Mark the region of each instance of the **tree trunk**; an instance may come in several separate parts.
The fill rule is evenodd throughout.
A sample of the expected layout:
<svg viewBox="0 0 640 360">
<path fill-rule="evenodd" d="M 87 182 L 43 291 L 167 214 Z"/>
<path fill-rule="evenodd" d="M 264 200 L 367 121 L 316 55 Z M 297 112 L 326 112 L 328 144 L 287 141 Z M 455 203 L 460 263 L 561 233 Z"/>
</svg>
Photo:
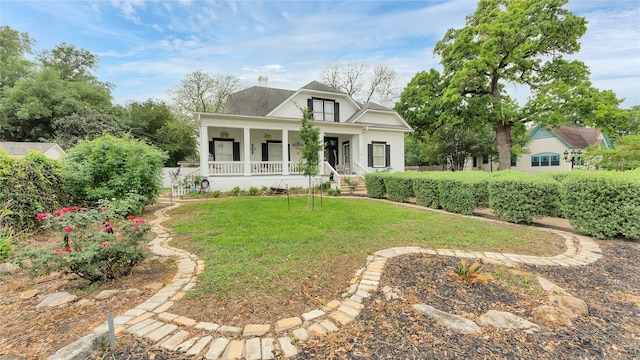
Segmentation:
<svg viewBox="0 0 640 360">
<path fill-rule="evenodd" d="M 502 170 L 506 170 L 511 168 L 511 146 L 512 142 L 511 137 L 511 124 L 498 121 L 496 128 L 496 144 L 498 155 L 498 171 Z"/>
</svg>

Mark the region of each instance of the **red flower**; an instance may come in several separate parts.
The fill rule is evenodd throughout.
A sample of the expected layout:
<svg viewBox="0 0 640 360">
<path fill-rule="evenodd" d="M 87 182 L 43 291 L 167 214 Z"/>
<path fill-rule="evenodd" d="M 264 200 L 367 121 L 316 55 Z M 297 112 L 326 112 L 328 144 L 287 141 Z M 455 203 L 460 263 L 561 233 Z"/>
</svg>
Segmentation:
<svg viewBox="0 0 640 360">
<path fill-rule="evenodd" d="M 108 247 L 109 245 L 110 244 L 106 241 L 102 243 L 103 248 L 104 247 Z"/>
<path fill-rule="evenodd" d="M 112 230 L 112 226 L 110 225 L 109 225 L 105 227 L 105 231 L 109 232 L 107 231 Z"/>
<path fill-rule="evenodd" d="M 42 220 L 48 217 L 50 215 L 47 213 L 41 213 L 37 215 L 37 220 Z"/>
<path fill-rule="evenodd" d="M 151 247 L 147 246 L 146 249 L 147 252 L 152 252 L 153 250 Z"/>
<path fill-rule="evenodd" d="M 106 211 L 108 208 L 108 206 L 105 206 L 101 208 L 102 211 Z"/>
<path fill-rule="evenodd" d="M 57 210 L 53 212 L 53 215 L 56 216 L 60 216 L 62 214 L 62 210 Z"/>
<path fill-rule="evenodd" d="M 72 226 L 67 226 L 61 229 L 63 230 L 61 231 L 66 232 L 70 232 L 74 229 L 73 228 Z"/>
<path fill-rule="evenodd" d="M 135 218 L 135 216 L 133 215 L 129 215 L 128 214 L 127 219 L 131 220 Z"/>
<path fill-rule="evenodd" d="M 136 223 L 144 223 L 145 221 L 145 220 L 141 218 L 137 218 L 133 221 Z"/>
<path fill-rule="evenodd" d="M 62 253 L 62 249 L 55 249 L 55 253 L 57 254 L 61 254 Z"/>
<path fill-rule="evenodd" d="M 71 247 L 66 247 L 64 250 L 65 252 L 70 253 L 72 251 Z"/>
</svg>

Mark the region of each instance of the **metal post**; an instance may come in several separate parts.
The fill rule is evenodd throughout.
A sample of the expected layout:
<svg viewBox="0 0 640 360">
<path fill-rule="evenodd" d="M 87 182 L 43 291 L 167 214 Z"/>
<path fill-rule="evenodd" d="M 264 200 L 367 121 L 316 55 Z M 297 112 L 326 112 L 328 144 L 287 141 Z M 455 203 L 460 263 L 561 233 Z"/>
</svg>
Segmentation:
<svg viewBox="0 0 640 360">
<path fill-rule="evenodd" d="M 110 349 L 115 349 L 116 346 L 115 335 L 114 320 L 113 313 L 109 311 L 108 316 L 108 335 L 109 339 Z"/>
</svg>

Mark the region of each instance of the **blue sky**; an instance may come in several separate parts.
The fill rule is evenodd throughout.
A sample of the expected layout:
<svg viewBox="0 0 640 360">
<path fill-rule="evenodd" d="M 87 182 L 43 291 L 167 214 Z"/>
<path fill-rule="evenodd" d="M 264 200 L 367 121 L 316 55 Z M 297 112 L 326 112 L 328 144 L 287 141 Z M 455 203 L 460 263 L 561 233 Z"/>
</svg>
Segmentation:
<svg viewBox="0 0 640 360">
<path fill-rule="evenodd" d="M 458 0 L 420 1 L 217 1 L 178 0 L 170 1 L 114 0 L 108 1 L 0 0 L 0 23 L 29 34 L 36 40 L 35 51 L 41 51 L 66 42 L 100 55 L 98 78 L 116 85 L 113 94 L 115 102 L 123 104 L 130 100 L 167 99 L 166 89 L 179 83 L 186 74 L 200 69 L 210 73 L 232 74 L 244 80 L 249 86 L 257 85 L 258 75 L 268 75 L 270 87 L 297 89 L 313 80 L 321 80 L 321 72 L 328 65 L 338 61 L 364 61 L 371 65 L 387 64 L 398 72 L 402 88 L 417 72 L 432 68 L 441 69 L 439 58 L 433 55 L 433 45 L 441 39 L 448 28 L 464 26 L 465 16 L 475 10 L 478 1 Z M 615 1 L 571 0 L 567 8 L 588 20 L 588 31 L 581 39 L 582 49 L 575 57 L 590 66 L 593 84 L 601 89 L 611 89 L 621 98 L 626 98 L 623 107 L 640 105 L 640 1 L 631 0 Z"/>
</svg>

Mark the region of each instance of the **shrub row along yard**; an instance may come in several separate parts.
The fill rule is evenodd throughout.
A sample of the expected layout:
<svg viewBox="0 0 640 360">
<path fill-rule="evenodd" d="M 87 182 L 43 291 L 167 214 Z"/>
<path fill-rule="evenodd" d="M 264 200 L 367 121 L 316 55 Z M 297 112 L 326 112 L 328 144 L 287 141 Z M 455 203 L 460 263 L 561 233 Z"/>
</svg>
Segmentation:
<svg viewBox="0 0 640 360">
<path fill-rule="evenodd" d="M 371 173 L 366 175 L 365 180 L 368 196 L 375 198 L 386 198 L 399 202 L 407 202 L 413 198 L 417 204 L 461 214 L 472 214 L 476 209 L 489 207 L 498 218 L 515 223 L 531 223 L 533 219 L 549 216 L 559 216 L 567 218 L 575 229 L 600 239 L 618 236 L 624 236 L 630 239 L 640 239 L 640 170 L 622 172 L 606 171 L 577 171 L 534 175 L 513 171 L 503 171 L 495 173 L 477 172 L 439 172 Z"/>
</svg>

